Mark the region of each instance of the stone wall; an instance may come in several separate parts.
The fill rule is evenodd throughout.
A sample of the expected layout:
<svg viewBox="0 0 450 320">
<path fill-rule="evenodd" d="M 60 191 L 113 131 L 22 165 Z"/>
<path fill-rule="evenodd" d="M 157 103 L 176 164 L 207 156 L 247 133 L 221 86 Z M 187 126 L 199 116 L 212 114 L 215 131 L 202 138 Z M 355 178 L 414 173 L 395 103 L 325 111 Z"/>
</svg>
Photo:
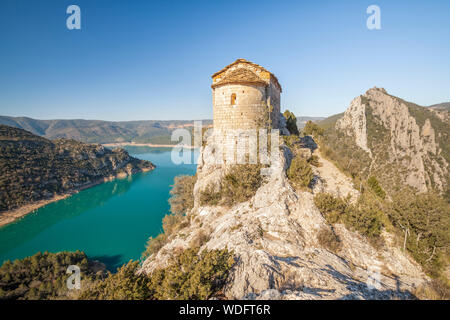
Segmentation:
<svg viewBox="0 0 450 320">
<path fill-rule="evenodd" d="M 250 152 L 250 156 L 245 158 L 252 164 L 255 160 L 252 150 L 256 150 L 256 136 L 258 133 L 257 129 L 266 127 L 270 124 L 271 128 L 278 129 L 280 124 L 280 98 L 281 88 L 276 80 L 270 73 L 252 65 L 245 63 L 240 63 L 232 66 L 225 72 L 213 77 L 212 95 L 213 99 L 213 122 L 217 145 L 220 145 L 222 150 L 218 150 L 219 154 L 224 154 L 224 162 L 234 161 L 241 163 L 239 154 Z M 230 75 L 239 68 L 243 68 L 249 70 L 256 75 L 249 79 L 249 83 L 234 82 L 221 84 L 221 82 L 230 81 Z M 245 79 L 239 79 L 239 81 L 245 81 Z"/>
<path fill-rule="evenodd" d="M 214 129 L 218 131 L 223 131 L 241 129 L 253 129 L 258 128 L 258 120 L 262 118 L 264 113 L 268 111 L 268 108 L 266 102 L 266 91 L 264 86 L 233 84 L 218 87 L 213 90 L 213 109 Z M 236 95 L 235 105 L 231 104 L 232 93 Z"/>
</svg>

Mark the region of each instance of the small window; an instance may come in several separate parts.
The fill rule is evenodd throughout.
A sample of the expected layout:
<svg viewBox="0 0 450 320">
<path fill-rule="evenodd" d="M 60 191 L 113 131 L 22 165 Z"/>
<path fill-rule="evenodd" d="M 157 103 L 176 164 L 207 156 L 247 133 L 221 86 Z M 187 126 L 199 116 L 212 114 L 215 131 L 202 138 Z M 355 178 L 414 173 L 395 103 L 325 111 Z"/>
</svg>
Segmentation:
<svg viewBox="0 0 450 320">
<path fill-rule="evenodd" d="M 236 103 L 236 95 L 234 92 L 231 96 L 231 105 L 235 105 Z"/>
</svg>

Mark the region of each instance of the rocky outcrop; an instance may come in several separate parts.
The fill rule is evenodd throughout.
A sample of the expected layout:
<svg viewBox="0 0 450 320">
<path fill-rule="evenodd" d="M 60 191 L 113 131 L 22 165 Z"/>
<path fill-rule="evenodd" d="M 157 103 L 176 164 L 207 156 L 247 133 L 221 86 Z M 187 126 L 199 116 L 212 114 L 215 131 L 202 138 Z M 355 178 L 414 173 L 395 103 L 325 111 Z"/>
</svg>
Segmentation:
<svg viewBox="0 0 450 320">
<path fill-rule="evenodd" d="M 354 135 L 356 144 L 365 151 L 371 155 L 371 152 L 367 144 L 367 130 L 365 110 L 366 105 L 363 101 L 362 97 L 358 96 L 351 102 L 349 107 L 342 118 L 338 120 L 336 124 L 336 128 L 343 130 L 350 135 Z"/>
<path fill-rule="evenodd" d="M 201 206 L 199 199 L 201 190 L 212 184 L 219 184 L 228 168 L 215 164 L 211 137 L 207 145 L 202 148 L 197 173 L 198 179 L 194 189 L 195 207 L 187 214 L 191 224 L 170 237 L 169 241 L 156 253 L 144 261 L 140 272 L 150 274 L 155 270 L 166 266 L 170 257 L 180 250 L 188 248 L 200 234 L 207 234 L 206 241 L 200 249 L 228 249 L 234 252 L 236 262 L 231 271 L 223 293 L 230 299 L 374 299 L 411 298 L 413 289 L 427 280 L 420 267 L 407 255 L 394 244 L 394 239 L 387 233 L 383 234 L 386 244 L 383 248 L 377 249 L 370 245 L 365 238 L 354 232 L 347 230 L 344 225 L 337 225 L 333 227 L 342 242 L 342 247 L 337 253 L 326 249 L 318 239 L 319 230 L 331 228 L 314 204 L 313 193 L 305 191 L 294 191 L 286 176 L 286 170 L 290 165 L 292 154 L 286 146 L 282 145 L 280 158 L 272 162 L 263 184 L 251 199 L 228 208 L 220 206 Z M 331 163 L 323 159 L 317 150 L 312 150 L 324 165 L 314 173 L 319 180 L 332 182 L 315 188 L 314 192 L 328 191 L 336 194 L 358 196 L 358 191 L 353 188 L 350 181 Z"/>
<path fill-rule="evenodd" d="M 443 193 L 448 186 L 449 175 L 448 170 L 448 153 L 443 149 L 448 148 L 446 140 L 442 137 L 448 138 L 449 124 L 443 117 L 437 117 L 433 111 L 427 109 L 402 100 L 388 94 L 385 89 L 375 88 L 368 90 L 365 94 L 354 99 L 342 117 L 336 123 L 336 129 L 341 131 L 350 136 L 354 137 L 354 143 L 369 154 L 371 159 L 369 175 L 374 174 L 379 178 L 386 189 L 407 185 L 416 188 L 420 193 L 435 189 Z M 441 131 L 436 133 L 436 127 Z"/>
</svg>

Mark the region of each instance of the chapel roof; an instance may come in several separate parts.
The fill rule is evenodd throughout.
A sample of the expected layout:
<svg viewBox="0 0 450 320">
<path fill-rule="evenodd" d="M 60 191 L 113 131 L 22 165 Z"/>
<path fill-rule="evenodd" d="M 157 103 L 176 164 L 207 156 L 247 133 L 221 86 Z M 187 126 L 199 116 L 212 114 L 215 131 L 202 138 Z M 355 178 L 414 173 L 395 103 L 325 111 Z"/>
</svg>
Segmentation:
<svg viewBox="0 0 450 320">
<path fill-rule="evenodd" d="M 227 74 L 226 73 L 230 68 L 237 64 L 247 64 L 267 74 L 272 78 L 273 78 L 276 85 L 281 91 L 281 87 L 275 75 L 263 67 L 259 65 L 244 59 L 238 59 L 212 75 L 215 82 L 215 79 L 220 78 L 217 82 L 213 83 L 212 88 L 223 84 L 236 83 L 240 83 L 261 84 L 266 86 L 267 82 L 259 76 L 250 70 L 245 68 L 239 68 L 234 70 Z M 217 77 L 222 74 L 224 74 L 224 77 Z"/>
</svg>

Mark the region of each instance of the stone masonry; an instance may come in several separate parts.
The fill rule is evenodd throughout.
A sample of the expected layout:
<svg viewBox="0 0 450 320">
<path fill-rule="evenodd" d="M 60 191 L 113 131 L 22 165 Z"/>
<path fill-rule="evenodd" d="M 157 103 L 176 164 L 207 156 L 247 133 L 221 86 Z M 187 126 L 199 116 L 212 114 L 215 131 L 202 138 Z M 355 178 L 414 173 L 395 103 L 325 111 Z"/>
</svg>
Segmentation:
<svg viewBox="0 0 450 320">
<path fill-rule="evenodd" d="M 219 140 L 224 152 L 229 155 L 224 157 L 229 160 L 234 157 L 234 151 L 238 151 L 255 150 L 255 137 L 251 135 L 260 132 L 254 129 L 279 129 L 280 123 L 280 96 L 282 89 L 275 75 L 258 65 L 243 59 L 239 59 L 212 75 L 213 121 L 215 135 Z"/>
</svg>

